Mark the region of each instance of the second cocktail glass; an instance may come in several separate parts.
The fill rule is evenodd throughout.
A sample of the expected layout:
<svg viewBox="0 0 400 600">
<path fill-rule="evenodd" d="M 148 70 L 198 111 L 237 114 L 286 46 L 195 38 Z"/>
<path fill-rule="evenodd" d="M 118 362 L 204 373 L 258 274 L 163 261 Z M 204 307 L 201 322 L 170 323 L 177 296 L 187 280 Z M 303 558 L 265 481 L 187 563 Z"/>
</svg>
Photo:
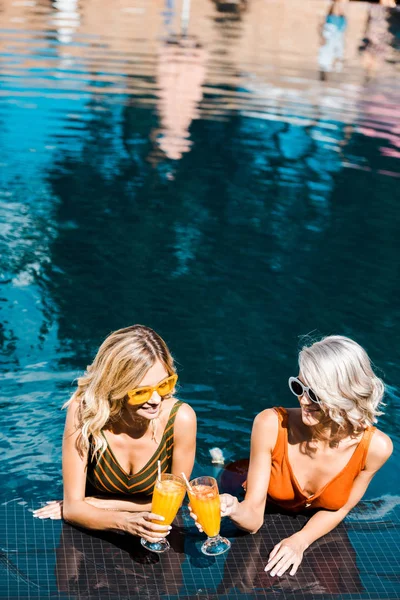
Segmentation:
<svg viewBox="0 0 400 600">
<path fill-rule="evenodd" d="M 229 540 L 219 535 L 221 518 L 220 507 L 220 500 L 217 482 L 213 477 L 203 476 L 195 479 L 190 482 L 190 490 L 188 490 L 192 511 L 196 514 L 198 522 L 208 537 L 201 549 L 204 554 L 215 556 L 223 553 L 229 549 L 231 545 Z"/>
<path fill-rule="evenodd" d="M 158 521 L 154 520 L 153 522 L 162 525 L 171 525 L 181 505 L 186 493 L 186 487 L 183 479 L 179 476 L 163 473 L 160 480 L 157 479 L 153 492 L 151 512 L 155 514 L 164 517 L 164 521 Z M 144 547 L 154 552 L 161 553 L 171 548 L 168 541 L 164 538 L 157 542 L 150 542 L 142 538 L 141 542 Z"/>
</svg>

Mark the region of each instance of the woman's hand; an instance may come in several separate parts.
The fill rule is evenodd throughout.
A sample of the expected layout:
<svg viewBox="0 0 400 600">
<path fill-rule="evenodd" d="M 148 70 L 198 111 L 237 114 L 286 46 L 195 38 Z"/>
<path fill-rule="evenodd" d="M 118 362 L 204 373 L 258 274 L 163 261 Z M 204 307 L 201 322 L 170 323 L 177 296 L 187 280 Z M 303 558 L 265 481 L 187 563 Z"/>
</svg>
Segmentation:
<svg viewBox="0 0 400 600">
<path fill-rule="evenodd" d="M 236 497 L 226 493 L 220 495 L 221 509 L 221 518 L 226 516 L 230 517 L 235 511 L 239 503 L 238 499 Z"/>
<path fill-rule="evenodd" d="M 44 507 L 38 509 L 33 512 L 33 516 L 42 519 L 50 518 L 51 519 L 62 519 L 63 515 L 63 501 L 48 501 Z"/>
<path fill-rule="evenodd" d="M 188 506 L 190 513 L 191 518 L 195 521 L 195 524 L 199 532 L 203 532 L 203 528 L 201 526 L 198 521 L 197 515 L 194 513 L 192 508 L 190 504 Z"/>
<path fill-rule="evenodd" d="M 221 517 L 227 516 L 231 516 L 234 511 L 239 503 L 236 497 L 232 496 L 229 494 L 220 494 L 220 503 Z M 190 515 L 193 519 L 197 528 L 202 533 L 203 529 L 199 523 L 197 516 L 194 512 L 190 504 L 189 505 Z"/>
<path fill-rule="evenodd" d="M 143 512 L 129 513 L 121 513 L 123 520 L 121 529 L 129 534 L 141 537 L 150 542 L 156 542 L 167 536 L 171 529 L 171 526 L 161 524 L 164 519 L 165 518 L 150 512 Z M 156 523 L 153 523 L 152 520 L 160 521 L 160 524 Z"/>
<path fill-rule="evenodd" d="M 268 562 L 264 570 L 269 571 L 271 576 L 282 576 L 291 566 L 290 575 L 295 575 L 303 557 L 304 551 L 307 549 L 308 545 L 302 538 L 298 533 L 284 539 L 274 547 L 269 556 Z"/>
</svg>

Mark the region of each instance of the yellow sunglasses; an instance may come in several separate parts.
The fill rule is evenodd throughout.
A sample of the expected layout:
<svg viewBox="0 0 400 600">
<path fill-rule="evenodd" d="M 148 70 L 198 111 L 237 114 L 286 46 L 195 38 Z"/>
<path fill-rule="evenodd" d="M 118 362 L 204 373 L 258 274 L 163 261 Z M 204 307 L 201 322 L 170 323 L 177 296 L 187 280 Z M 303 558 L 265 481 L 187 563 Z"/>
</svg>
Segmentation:
<svg viewBox="0 0 400 600">
<path fill-rule="evenodd" d="M 128 404 L 133 405 L 137 405 L 146 403 L 151 397 L 155 391 L 162 397 L 166 396 L 172 392 L 178 380 L 178 376 L 176 374 L 169 376 L 161 381 L 155 386 L 145 386 L 136 388 L 132 390 L 127 393 L 128 399 Z"/>
</svg>

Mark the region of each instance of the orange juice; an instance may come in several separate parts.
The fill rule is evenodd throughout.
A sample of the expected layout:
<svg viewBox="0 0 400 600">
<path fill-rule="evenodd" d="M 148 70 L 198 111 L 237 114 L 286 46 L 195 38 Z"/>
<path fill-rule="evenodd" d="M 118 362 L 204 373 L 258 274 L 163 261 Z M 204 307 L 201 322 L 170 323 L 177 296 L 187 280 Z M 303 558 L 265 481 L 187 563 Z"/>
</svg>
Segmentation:
<svg viewBox="0 0 400 600">
<path fill-rule="evenodd" d="M 208 485 L 198 484 L 200 485 L 192 486 L 192 492 L 189 492 L 190 503 L 194 513 L 196 514 L 199 523 L 208 537 L 213 537 L 217 536 L 220 530 L 220 524 L 221 520 L 220 511 L 220 499 L 217 487 L 212 487 Z"/>
<path fill-rule="evenodd" d="M 171 525 L 183 501 L 186 491 L 184 484 L 173 480 L 163 479 L 160 481 L 156 480 L 152 501 L 152 511 L 153 513 L 164 517 L 165 521 L 153 521 L 156 523 L 164 525 Z"/>
</svg>

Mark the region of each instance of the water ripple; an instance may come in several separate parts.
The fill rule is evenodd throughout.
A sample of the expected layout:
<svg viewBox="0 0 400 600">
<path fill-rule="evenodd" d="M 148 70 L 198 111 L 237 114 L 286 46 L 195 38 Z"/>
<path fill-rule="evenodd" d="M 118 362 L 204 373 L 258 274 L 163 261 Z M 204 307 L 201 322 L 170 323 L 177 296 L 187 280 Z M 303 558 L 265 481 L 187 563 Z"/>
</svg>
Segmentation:
<svg viewBox="0 0 400 600">
<path fill-rule="evenodd" d="M 399 49 L 394 34 L 399 31 L 399 11 L 386 11 L 378 16 L 382 45 L 364 48 L 369 7 L 365 2 L 348 2 L 345 30 L 336 29 L 332 47 L 325 0 L 246 2 L 242 12 L 218 12 L 217 3 L 206 0 L 191 2 L 190 18 L 160 2 L 104 3 L 99 0 L 78 1 L 4 0 L 0 8 L 0 371 L 3 462 L 0 467 L 3 494 L 43 496 L 60 492 L 60 448 L 64 415 L 61 408 L 73 389 L 73 379 L 89 364 L 100 341 L 112 330 L 139 320 L 161 331 L 177 354 L 183 397 L 195 407 L 199 418 L 199 458 L 206 464 L 210 445 L 220 445 L 228 459 L 246 455 L 253 416 L 267 406 L 291 403 L 286 387 L 288 372 L 295 370 L 298 336 L 310 330 L 345 332 L 365 344 L 388 377 L 387 414 L 380 423 L 398 440 L 398 303 L 398 185 L 400 149 Z M 393 494 L 399 477 L 389 463 L 387 474 Z M 383 481 L 377 478 L 371 493 L 377 496 Z"/>
</svg>

